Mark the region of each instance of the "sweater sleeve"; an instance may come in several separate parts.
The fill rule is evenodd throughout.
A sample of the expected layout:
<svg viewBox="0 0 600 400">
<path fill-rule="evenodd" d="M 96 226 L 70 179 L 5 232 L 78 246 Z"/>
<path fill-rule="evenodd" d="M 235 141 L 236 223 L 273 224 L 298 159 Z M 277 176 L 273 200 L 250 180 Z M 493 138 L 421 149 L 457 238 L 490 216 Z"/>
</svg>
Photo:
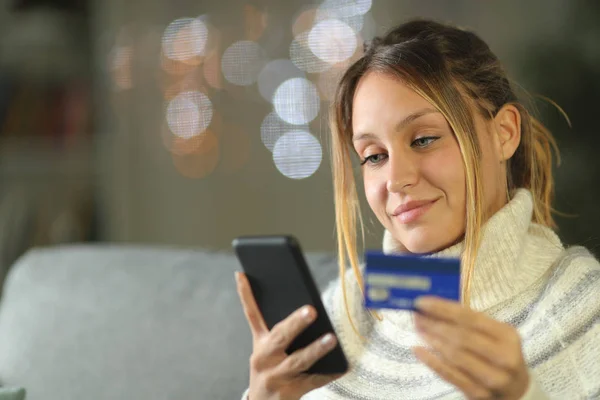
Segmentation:
<svg viewBox="0 0 600 400">
<path fill-rule="evenodd" d="M 548 400 L 550 399 L 545 393 L 539 384 L 533 373 L 530 370 L 529 374 L 530 378 L 529 385 L 527 390 L 520 400 Z"/>
</svg>

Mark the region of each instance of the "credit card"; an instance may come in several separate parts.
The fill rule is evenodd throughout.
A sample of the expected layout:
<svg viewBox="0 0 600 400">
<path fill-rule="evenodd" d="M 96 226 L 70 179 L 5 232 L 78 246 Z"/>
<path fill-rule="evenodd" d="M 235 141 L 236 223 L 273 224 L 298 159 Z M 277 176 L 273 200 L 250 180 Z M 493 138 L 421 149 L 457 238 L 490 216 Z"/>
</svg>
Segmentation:
<svg viewBox="0 0 600 400">
<path fill-rule="evenodd" d="M 373 309 L 386 308 L 408 310 L 415 310 L 414 305 L 416 298 L 426 295 L 436 296 L 456 301 L 460 301 L 460 280 L 461 264 L 459 258 L 438 258 L 410 255 L 387 255 L 380 252 L 369 251 L 365 253 L 365 307 Z"/>
</svg>

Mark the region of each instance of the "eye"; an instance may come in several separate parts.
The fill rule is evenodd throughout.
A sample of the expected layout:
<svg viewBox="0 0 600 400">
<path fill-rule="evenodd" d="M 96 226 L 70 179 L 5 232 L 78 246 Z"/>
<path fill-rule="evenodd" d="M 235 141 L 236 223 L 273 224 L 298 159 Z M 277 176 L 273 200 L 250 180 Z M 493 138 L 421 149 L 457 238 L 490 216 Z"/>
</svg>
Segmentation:
<svg viewBox="0 0 600 400">
<path fill-rule="evenodd" d="M 380 154 L 376 154 L 368 156 L 363 159 L 360 164 L 361 166 L 366 164 L 367 163 L 374 165 L 376 165 L 383 161 L 388 156 L 382 153 L 378 153 Z"/>
<path fill-rule="evenodd" d="M 432 136 L 428 136 L 426 137 L 422 137 L 418 138 L 411 143 L 411 146 L 414 147 L 422 148 L 426 147 L 438 139 L 440 138 L 438 137 Z"/>
</svg>

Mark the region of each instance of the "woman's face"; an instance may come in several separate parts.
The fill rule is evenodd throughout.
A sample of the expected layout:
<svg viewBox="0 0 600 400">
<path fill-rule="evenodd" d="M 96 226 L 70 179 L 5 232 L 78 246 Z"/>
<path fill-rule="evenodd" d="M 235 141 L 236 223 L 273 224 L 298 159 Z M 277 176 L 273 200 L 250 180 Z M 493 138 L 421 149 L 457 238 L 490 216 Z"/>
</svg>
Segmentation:
<svg viewBox="0 0 600 400">
<path fill-rule="evenodd" d="M 461 239 L 465 231 L 466 191 L 465 173 L 459 145 L 446 119 L 430 103 L 396 79 L 383 74 L 369 73 L 360 80 L 355 94 L 352 113 L 353 145 L 361 160 L 366 197 L 371 208 L 381 223 L 406 250 L 413 253 L 428 253 L 448 247 Z M 482 167 L 484 183 L 484 202 L 487 215 L 491 215 L 506 203 L 506 175 L 500 142 L 489 130 L 495 121 L 486 121 L 477 114 L 475 123 L 482 150 Z"/>
</svg>

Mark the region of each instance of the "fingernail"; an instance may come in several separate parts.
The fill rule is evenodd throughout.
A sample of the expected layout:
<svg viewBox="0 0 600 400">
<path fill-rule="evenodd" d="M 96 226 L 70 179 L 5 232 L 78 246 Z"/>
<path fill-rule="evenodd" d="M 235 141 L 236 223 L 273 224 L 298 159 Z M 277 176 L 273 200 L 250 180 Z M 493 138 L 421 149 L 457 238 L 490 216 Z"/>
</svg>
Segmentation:
<svg viewBox="0 0 600 400">
<path fill-rule="evenodd" d="M 414 302 L 414 304 L 415 308 L 420 309 L 425 309 L 431 304 L 430 299 L 429 299 L 426 297 L 418 297 Z"/>
<path fill-rule="evenodd" d="M 427 333 L 423 332 L 421 332 L 421 336 L 425 342 L 430 343 L 428 344 L 434 348 L 438 348 L 440 347 L 440 343 L 438 339 L 435 337 Z"/>
<path fill-rule="evenodd" d="M 302 317 L 308 320 L 311 320 L 312 318 L 311 310 L 310 307 L 307 306 L 303 308 L 301 313 Z"/>
<path fill-rule="evenodd" d="M 334 338 L 333 334 L 329 333 L 330 334 L 326 334 L 321 340 L 321 344 L 325 346 L 326 346 L 332 343 Z"/>
<path fill-rule="evenodd" d="M 239 284 L 240 282 L 240 275 L 239 271 L 235 271 L 234 274 L 236 283 Z"/>
</svg>

